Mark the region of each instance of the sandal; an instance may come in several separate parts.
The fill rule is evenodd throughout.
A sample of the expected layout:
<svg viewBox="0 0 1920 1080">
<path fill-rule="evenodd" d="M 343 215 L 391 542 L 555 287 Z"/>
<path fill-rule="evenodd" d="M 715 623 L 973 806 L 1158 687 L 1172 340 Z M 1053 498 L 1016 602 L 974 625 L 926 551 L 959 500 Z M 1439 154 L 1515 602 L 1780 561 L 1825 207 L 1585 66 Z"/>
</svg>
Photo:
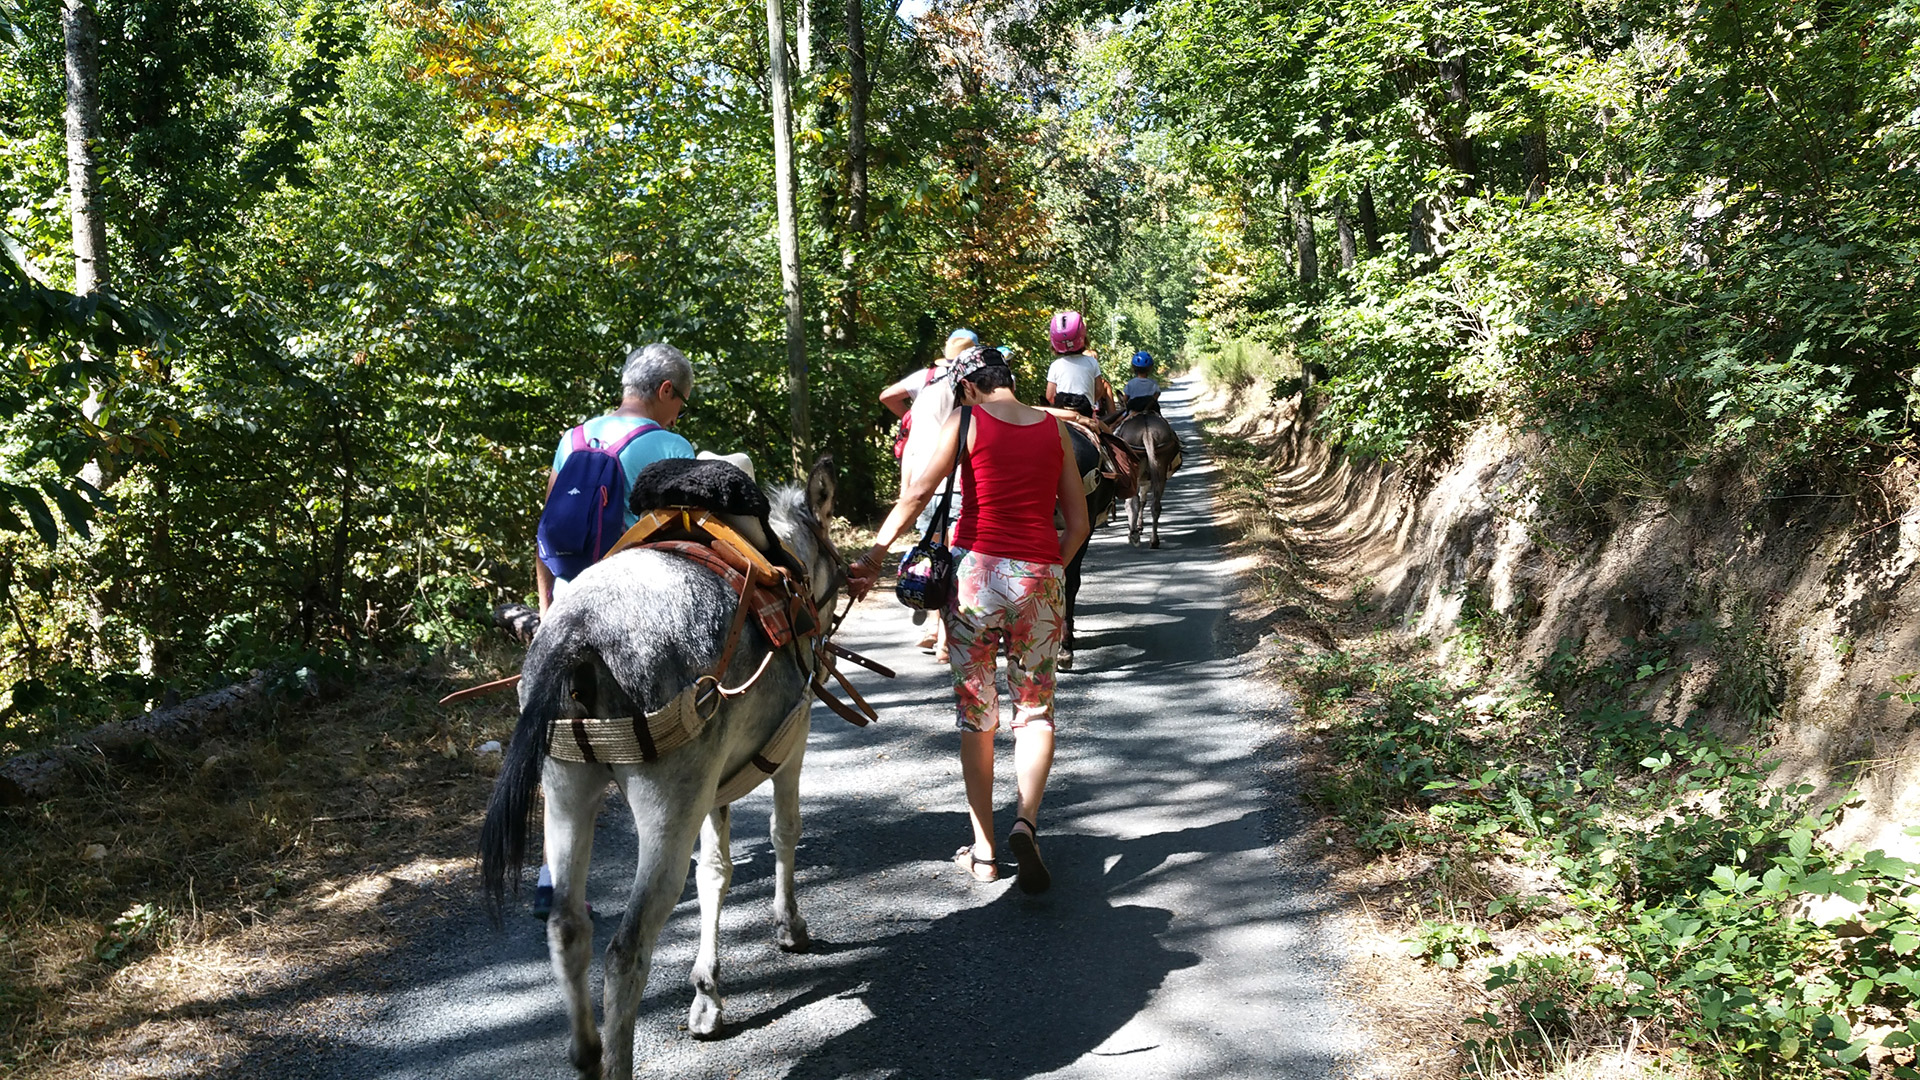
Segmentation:
<svg viewBox="0 0 1920 1080">
<path fill-rule="evenodd" d="M 1018 864 L 1017 879 L 1020 890 L 1031 895 L 1045 892 L 1051 885 L 1050 874 L 1041 858 L 1036 841 L 1036 829 L 1032 821 L 1017 817 L 1006 841 L 1013 851 Z"/>
<path fill-rule="evenodd" d="M 999 880 L 999 868 L 994 859 L 980 859 L 973 856 L 972 845 L 960 847 L 954 854 L 954 862 L 971 876 L 976 882 L 991 883 Z"/>
</svg>

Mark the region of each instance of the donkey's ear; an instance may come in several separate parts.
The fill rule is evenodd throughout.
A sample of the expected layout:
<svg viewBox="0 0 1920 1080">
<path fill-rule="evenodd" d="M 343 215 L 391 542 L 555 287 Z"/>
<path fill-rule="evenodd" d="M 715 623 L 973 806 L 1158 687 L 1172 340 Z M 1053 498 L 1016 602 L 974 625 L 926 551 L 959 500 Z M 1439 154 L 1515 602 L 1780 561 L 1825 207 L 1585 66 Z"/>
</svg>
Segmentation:
<svg viewBox="0 0 1920 1080">
<path fill-rule="evenodd" d="M 825 523 L 832 514 L 836 487 L 836 468 L 832 455 L 821 455 L 814 464 L 806 484 L 806 496 L 809 507 L 818 521 Z"/>
</svg>

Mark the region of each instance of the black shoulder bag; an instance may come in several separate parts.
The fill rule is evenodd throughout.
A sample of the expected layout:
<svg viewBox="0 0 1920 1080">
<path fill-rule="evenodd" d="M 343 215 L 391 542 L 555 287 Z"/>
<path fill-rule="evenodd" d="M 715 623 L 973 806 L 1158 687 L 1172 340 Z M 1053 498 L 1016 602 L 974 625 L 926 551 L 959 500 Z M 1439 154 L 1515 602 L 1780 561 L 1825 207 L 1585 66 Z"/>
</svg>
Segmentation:
<svg viewBox="0 0 1920 1080">
<path fill-rule="evenodd" d="M 922 538 L 903 557 L 897 574 L 896 595 L 905 606 L 918 610 L 938 611 L 944 608 L 953 591 L 953 558 L 947 542 L 947 533 L 952 494 L 960 482 L 960 464 L 966 458 L 971 405 L 962 408 L 954 471 Z"/>
</svg>

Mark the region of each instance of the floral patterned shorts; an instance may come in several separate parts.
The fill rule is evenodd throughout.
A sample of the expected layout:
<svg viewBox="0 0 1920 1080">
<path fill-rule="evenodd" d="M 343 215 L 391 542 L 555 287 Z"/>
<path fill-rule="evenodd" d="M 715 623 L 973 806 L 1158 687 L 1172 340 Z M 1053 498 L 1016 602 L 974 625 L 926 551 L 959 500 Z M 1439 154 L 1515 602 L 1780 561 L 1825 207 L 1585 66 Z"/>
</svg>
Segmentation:
<svg viewBox="0 0 1920 1080">
<path fill-rule="evenodd" d="M 1061 565 L 993 557 L 955 547 L 955 594 L 943 613 L 948 637 L 949 655 L 957 701 L 957 726 L 963 730 L 992 733 L 1000 723 L 995 681 L 997 651 L 1003 638 L 1009 647 L 1008 682 L 1014 702 L 1013 729 L 1035 724 L 1052 730 L 1057 653 L 1064 635 L 1064 571 Z"/>
</svg>

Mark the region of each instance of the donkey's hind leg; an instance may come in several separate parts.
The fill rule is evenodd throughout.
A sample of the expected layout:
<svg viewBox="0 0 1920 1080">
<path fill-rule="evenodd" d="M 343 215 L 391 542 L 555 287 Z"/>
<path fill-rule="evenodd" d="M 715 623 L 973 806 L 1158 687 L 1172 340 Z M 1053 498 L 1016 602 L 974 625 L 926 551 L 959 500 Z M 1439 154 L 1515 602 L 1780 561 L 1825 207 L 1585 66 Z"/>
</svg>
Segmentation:
<svg viewBox="0 0 1920 1080">
<path fill-rule="evenodd" d="M 697 1037 L 709 1037 L 718 1033 L 722 1025 L 724 1004 L 719 985 L 718 942 L 720 912 L 729 891 L 733 868 L 730 850 L 730 806 L 721 806 L 708 814 L 701 831 L 701 846 L 695 873 L 700 905 L 701 933 L 699 949 L 690 980 L 695 992 L 687 1023 L 689 1032 Z"/>
<path fill-rule="evenodd" d="M 801 831 L 799 796 L 799 781 L 806 744 L 803 737 L 790 757 L 772 777 L 773 803 L 770 832 L 776 867 L 773 901 L 776 945 L 786 952 L 805 952 L 811 947 L 811 942 L 806 923 L 797 906 L 794 884 L 796 847 Z"/>
<path fill-rule="evenodd" d="M 1136 494 L 1127 499 L 1127 510 L 1129 526 L 1128 541 L 1129 545 L 1138 545 L 1141 536 L 1143 512 L 1147 491 L 1136 487 Z"/>
<path fill-rule="evenodd" d="M 1152 511 L 1151 548 L 1156 549 L 1160 546 L 1159 528 L 1164 492 L 1169 477 L 1163 473 L 1154 478 L 1152 485 Z"/>
<path fill-rule="evenodd" d="M 582 1077 L 600 1078 L 602 1041 L 595 1027 L 588 978 L 593 942 L 593 928 L 587 909 L 585 887 L 598 807 L 610 778 L 605 766 L 563 763 L 547 758 L 542 772 L 546 798 L 543 851 L 554 876 L 554 907 L 546 922 L 551 963 L 562 990 L 570 1025 L 569 1059 Z"/>
<path fill-rule="evenodd" d="M 658 936 L 684 888 L 701 818 L 705 816 L 713 794 L 713 780 L 708 776 L 704 785 L 688 774 L 666 783 L 642 774 L 637 766 L 619 766 L 615 771 L 634 819 L 638 839 L 634 880 L 627 909 L 606 951 L 604 961 L 604 1003 L 602 1029 L 605 1080 L 632 1080 L 634 1059 L 635 1024 Z M 691 749 L 682 749 L 681 755 L 691 756 Z"/>
</svg>

